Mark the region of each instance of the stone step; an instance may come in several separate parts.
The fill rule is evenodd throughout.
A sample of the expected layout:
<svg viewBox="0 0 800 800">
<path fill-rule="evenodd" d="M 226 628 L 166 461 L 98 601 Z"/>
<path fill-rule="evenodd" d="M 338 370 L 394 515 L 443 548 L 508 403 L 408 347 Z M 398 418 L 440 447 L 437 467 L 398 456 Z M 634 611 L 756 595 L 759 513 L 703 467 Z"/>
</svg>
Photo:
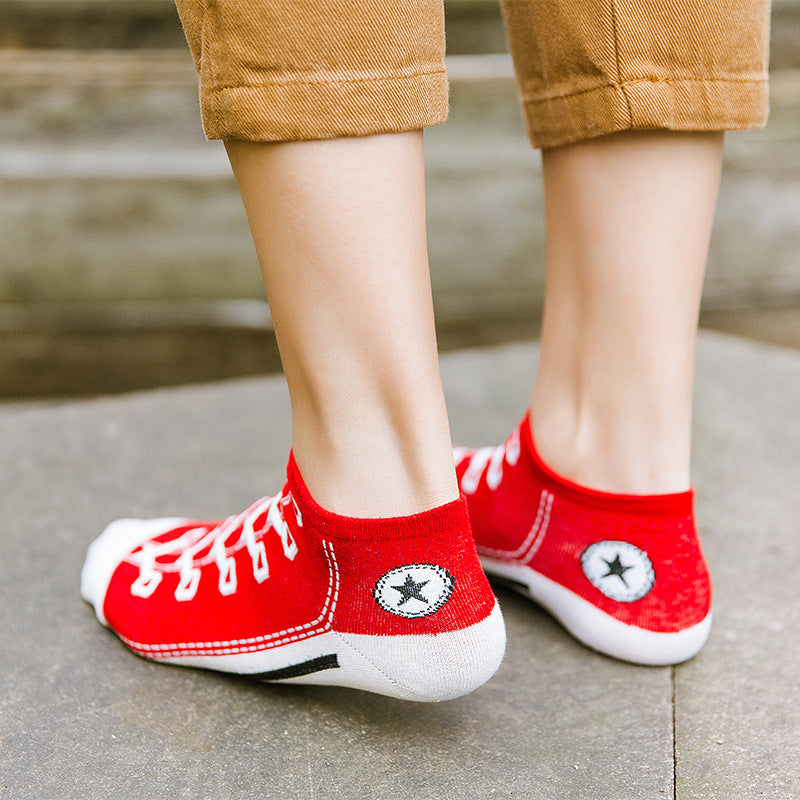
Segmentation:
<svg viewBox="0 0 800 800">
<path fill-rule="evenodd" d="M 4 21 L 0 36 L 0 48 L 73 49 L 128 49 L 162 47 L 185 48 L 186 44 L 174 3 L 170 0 L 0 0 L 0 18 Z M 492 0 L 445 0 L 448 46 L 452 53 L 479 53 L 504 52 L 507 48 L 498 4 Z"/>
<path fill-rule="evenodd" d="M 242 208 L 221 144 L 205 142 L 200 129 L 193 69 L 185 52 L 153 51 L 135 56 L 129 53 L 42 53 L 24 69 L 27 59 L 5 53 L 0 58 L 0 93 L 6 113 L 0 116 L 0 199 L 5 212 L 0 222 L 0 303 L 159 301 L 190 297 L 214 299 L 262 298 L 262 290 Z M 530 315 L 541 283 L 542 236 L 538 154 L 527 145 L 517 104 L 513 73 L 508 56 L 451 57 L 452 107 L 450 123 L 427 130 L 431 261 L 442 313 L 449 317 Z M 770 304 L 787 294 L 800 294 L 797 209 L 800 199 L 800 72 L 778 72 L 773 77 L 772 116 L 766 131 L 730 134 L 716 236 L 710 262 L 707 304 L 742 305 L 754 300 Z"/>
<path fill-rule="evenodd" d="M 41 305 L 34 308 L 0 306 L 0 403 L 28 398 L 92 396 L 156 387 L 214 381 L 280 372 L 280 359 L 267 305 L 264 300 L 190 300 L 176 301 Z M 710 309 L 701 313 L 701 327 L 800 350 L 800 313 L 797 302 L 773 307 Z M 539 325 L 536 316 L 499 318 L 476 317 L 470 320 L 445 320 L 437 313 L 438 348 L 443 352 L 537 338 Z"/>
<path fill-rule="evenodd" d="M 0 242 L 0 396 L 92 393 L 170 382 L 246 374 L 278 367 L 259 274 L 242 206 L 221 144 L 205 142 L 200 129 L 195 74 L 185 49 L 137 52 L 0 52 Z M 518 108 L 512 67 L 508 56 L 451 56 L 452 106 L 450 123 L 427 130 L 430 251 L 440 336 L 444 348 L 533 335 L 541 301 L 543 242 L 539 157 L 527 144 Z M 730 135 L 704 305 L 729 323 L 741 308 L 754 307 L 772 320 L 795 309 L 800 301 L 800 222 L 800 73 L 788 71 L 774 74 L 771 122 L 765 131 Z"/>
<path fill-rule="evenodd" d="M 3 22 L 0 32 L 0 48 L 88 49 L 185 47 L 185 42 L 172 0 L 0 0 L 0 18 Z M 449 54 L 506 52 L 507 46 L 497 0 L 445 0 Z M 795 0 L 773 0 L 772 63 L 775 69 L 800 68 L 800 4 Z"/>
<path fill-rule="evenodd" d="M 0 34 L 0 48 L 68 48 L 91 49 L 99 48 L 186 47 L 174 3 L 169 0 L 0 0 L 0 19 L 4 20 Z"/>
</svg>

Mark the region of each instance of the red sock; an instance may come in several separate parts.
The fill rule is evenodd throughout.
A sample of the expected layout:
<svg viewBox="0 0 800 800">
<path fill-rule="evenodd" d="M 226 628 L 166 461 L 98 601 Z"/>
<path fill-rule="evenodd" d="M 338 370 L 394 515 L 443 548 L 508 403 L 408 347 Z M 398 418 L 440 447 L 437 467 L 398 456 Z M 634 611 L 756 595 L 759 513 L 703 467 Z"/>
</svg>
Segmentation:
<svg viewBox="0 0 800 800">
<path fill-rule="evenodd" d="M 504 579 L 552 613 L 575 637 L 594 649 L 622 659 L 645 664 L 671 664 L 695 656 L 707 638 L 711 622 L 711 584 L 694 523 L 692 491 L 665 495 L 620 495 L 584 488 L 557 475 L 538 458 L 530 431 L 528 414 L 501 447 L 474 450 L 455 448 L 454 454 L 460 486 L 467 498 L 472 526 L 481 562 L 488 573 Z"/>
<path fill-rule="evenodd" d="M 413 516 L 385 519 L 355 519 L 332 514 L 315 504 L 290 456 L 287 483 L 280 495 L 259 500 L 240 514 L 217 523 L 183 519 L 117 520 L 91 545 L 82 574 L 82 596 L 94 606 L 99 620 L 112 628 L 129 648 L 147 659 L 244 674 L 259 680 L 342 685 L 412 700 L 439 700 L 466 694 L 494 674 L 503 656 L 505 633 L 499 609 L 478 561 L 463 499 Z"/>
</svg>

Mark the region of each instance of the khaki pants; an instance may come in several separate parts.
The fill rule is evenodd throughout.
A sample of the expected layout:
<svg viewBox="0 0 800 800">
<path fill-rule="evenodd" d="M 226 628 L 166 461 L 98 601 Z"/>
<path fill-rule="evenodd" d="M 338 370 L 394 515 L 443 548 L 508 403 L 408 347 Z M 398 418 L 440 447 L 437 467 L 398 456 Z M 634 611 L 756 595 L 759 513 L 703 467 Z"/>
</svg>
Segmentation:
<svg viewBox="0 0 800 800">
<path fill-rule="evenodd" d="M 199 75 L 203 124 L 208 137 L 269 141 L 333 138 L 417 129 L 443 121 L 447 113 L 443 0 L 176 0 Z M 769 0 L 500 0 L 531 142 L 537 147 L 550 147 L 623 130 L 665 129 L 701 131 L 757 127 L 764 124 L 768 108 L 767 79 Z"/>
</svg>

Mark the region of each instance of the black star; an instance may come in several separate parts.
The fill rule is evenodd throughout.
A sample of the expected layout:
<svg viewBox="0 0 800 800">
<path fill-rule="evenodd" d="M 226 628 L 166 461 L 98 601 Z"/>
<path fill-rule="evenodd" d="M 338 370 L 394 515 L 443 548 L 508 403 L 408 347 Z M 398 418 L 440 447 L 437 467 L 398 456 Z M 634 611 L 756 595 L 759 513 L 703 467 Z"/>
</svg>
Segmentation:
<svg viewBox="0 0 800 800">
<path fill-rule="evenodd" d="M 413 598 L 426 604 L 430 604 L 428 600 L 420 594 L 420 589 L 425 586 L 428 582 L 427 580 L 419 583 L 415 582 L 410 574 L 407 574 L 403 586 L 391 586 L 402 594 L 402 598 L 397 605 L 401 606 L 410 599 Z"/>
<path fill-rule="evenodd" d="M 633 565 L 625 566 L 621 563 L 619 552 L 615 557 L 613 561 L 609 561 L 606 559 L 602 559 L 606 564 L 609 570 L 606 574 L 602 576 L 603 578 L 615 575 L 620 578 L 620 579 L 627 588 L 628 586 L 627 582 L 624 577 L 624 573 L 633 567 Z"/>
</svg>

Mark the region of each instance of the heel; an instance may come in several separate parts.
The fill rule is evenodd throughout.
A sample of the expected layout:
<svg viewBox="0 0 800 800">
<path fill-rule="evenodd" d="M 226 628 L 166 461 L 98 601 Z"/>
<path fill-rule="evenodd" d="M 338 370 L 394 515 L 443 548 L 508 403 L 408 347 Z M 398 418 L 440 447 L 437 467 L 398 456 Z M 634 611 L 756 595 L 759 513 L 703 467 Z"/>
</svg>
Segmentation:
<svg viewBox="0 0 800 800">
<path fill-rule="evenodd" d="M 389 636 L 337 633 L 337 637 L 343 643 L 341 661 L 348 678 L 346 685 L 412 701 L 429 702 L 453 699 L 473 691 L 491 678 L 500 666 L 505 650 L 506 634 L 500 606 L 496 603 L 488 617 L 464 629 L 433 634 Z"/>
</svg>

